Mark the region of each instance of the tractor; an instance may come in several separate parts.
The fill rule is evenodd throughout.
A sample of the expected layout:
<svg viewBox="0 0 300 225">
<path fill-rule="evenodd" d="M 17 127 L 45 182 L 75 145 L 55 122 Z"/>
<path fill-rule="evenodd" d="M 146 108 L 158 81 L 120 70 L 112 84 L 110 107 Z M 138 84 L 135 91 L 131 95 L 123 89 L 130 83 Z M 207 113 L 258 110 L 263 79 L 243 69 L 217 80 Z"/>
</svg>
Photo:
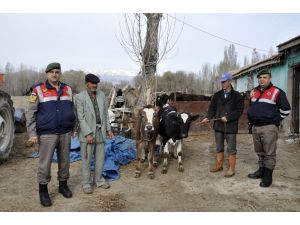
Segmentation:
<svg viewBox="0 0 300 225">
<path fill-rule="evenodd" d="M 14 109 L 12 100 L 10 95 L 4 91 L 0 90 L 0 163 L 8 159 L 9 156 L 13 147 L 15 132 L 22 132 L 26 131 L 26 123 L 25 110 L 22 108 Z M 0 87 L 4 85 L 4 75 L 0 73 Z"/>
</svg>

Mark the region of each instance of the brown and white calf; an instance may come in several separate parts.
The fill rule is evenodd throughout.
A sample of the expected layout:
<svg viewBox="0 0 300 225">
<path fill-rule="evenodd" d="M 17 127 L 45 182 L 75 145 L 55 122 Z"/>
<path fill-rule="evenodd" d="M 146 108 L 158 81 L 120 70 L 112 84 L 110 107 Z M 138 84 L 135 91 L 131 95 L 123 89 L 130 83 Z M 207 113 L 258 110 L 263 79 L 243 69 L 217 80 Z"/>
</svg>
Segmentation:
<svg viewBox="0 0 300 225">
<path fill-rule="evenodd" d="M 154 178 L 154 165 L 155 161 L 154 156 L 154 149 L 157 136 L 158 136 L 159 122 L 158 116 L 156 110 L 150 106 L 146 106 L 138 111 L 137 119 L 136 124 L 136 136 L 137 158 L 137 162 L 135 174 L 135 177 L 140 177 L 141 173 L 141 163 L 145 161 L 146 154 L 149 162 L 148 173 L 148 177 L 152 179 Z"/>
</svg>

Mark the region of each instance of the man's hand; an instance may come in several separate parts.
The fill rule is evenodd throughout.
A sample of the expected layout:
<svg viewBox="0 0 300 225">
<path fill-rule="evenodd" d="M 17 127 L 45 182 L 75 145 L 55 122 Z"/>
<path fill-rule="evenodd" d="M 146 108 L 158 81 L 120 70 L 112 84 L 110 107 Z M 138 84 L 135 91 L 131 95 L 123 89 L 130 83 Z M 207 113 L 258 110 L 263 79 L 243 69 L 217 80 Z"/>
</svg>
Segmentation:
<svg viewBox="0 0 300 225">
<path fill-rule="evenodd" d="M 221 120 L 223 123 L 227 123 L 228 121 L 226 117 L 224 115 L 221 119 Z"/>
<path fill-rule="evenodd" d="M 115 138 L 114 137 L 114 135 L 112 131 L 110 130 L 108 131 L 107 132 L 109 139 Z"/>
<path fill-rule="evenodd" d="M 210 120 L 208 118 L 204 118 L 200 123 L 200 124 L 203 123 L 209 123 Z"/>
<path fill-rule="evenodd" d="M 27 140 L 26 145 L 28 147 L 32 147 L 33 145 L 38 143 L 38 137 L 36 136 L 29 138 L 29 140 Z"/>
<path fill-rule="evenodd" d="M 93 144 L 94 142 L 94 138 L 92 134 L 90 134 L 86 136 L 87 143 L 89 144 Z"/>
</svg>

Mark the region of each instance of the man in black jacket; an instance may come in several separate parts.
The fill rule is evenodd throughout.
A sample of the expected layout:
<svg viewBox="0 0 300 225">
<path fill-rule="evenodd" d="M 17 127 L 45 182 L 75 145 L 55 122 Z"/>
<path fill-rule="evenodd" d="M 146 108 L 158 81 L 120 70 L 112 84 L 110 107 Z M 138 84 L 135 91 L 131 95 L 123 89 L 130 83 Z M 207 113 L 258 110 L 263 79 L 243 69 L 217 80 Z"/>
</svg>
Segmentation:
<svg viewBox="0 0 300 225">
<path fill-rule="evenodd" d="M 215 93 L 211 101 L 208 112 L 207 116 L 200 123 L 207 123 L 211 120 L 214 119 L 214 124 L 216 147 L 217 154 L 216 157 L 216 163 L 214 167 L 211 172 L 223 171 L 224 153 L 224 138 L 227 142 L 227 147 L 229 168 L 224 177 L 230 177 L 234 176 L 235 172 L 236 158 L 236 135 L 238 131 L 238 118 L 242 115 L 244 106 L 244 102 L 243 98 L 240 93 L 234 90 L 231 84 L 232 80 L 232 75 L 228 72 L 221 75 L 220 81 L 222 84 L 222 90 Z"/>
<path fill-rule="evenodd" d="M 259 71 L 257 76 L 259 85 L 252 90 L 250 94 L 250 107 L 247 113 L 249 121 L 252 126 L 252 133 L 255 152 L 257 153 L 258 157 L 259 170 L 249 174 L 248 177 L 252 179 L 258 179 L 262 178 L 260 185 L 262 187 L 269 187 L 272 183 L 272 176 L 273 170 L 276 164 L 276 154 L 278 134 L 278 128 L 282 119 L 289 115 L 291 108 L 286 96 L 285 92 L 272 84 L 270 71 L 264 69 Z"/>
</svg>

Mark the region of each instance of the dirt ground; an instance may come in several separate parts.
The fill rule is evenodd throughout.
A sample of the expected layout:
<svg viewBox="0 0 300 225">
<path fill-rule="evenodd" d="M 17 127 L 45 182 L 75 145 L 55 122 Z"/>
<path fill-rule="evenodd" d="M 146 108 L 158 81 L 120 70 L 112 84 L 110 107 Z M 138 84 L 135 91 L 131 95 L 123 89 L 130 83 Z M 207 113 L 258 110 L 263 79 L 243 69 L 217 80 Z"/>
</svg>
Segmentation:
<svg viewBox="0 0 300 225">
<path fill-rule="evenodd" d="M 70 170 L 71 175 L 69 183 L 74 197 L 66 200 L 58 191 L 58 181 L 56 180 L 57 164 L 52 163 L 52 180 L 48 188 L 54 205 L 49 208 L 40 207 L 38 195 L 38 186 L 36 182 L 36 173 L 39 159 L 33 159 L 29 157 L 34 148 L 26 148 L 24 144 L 27 137 L 25 133 L 16 135 L 14 148 L 9 160 L 0 166 L 0 211 L 44 211 L 77 211 L 85 212 L 104 211 L 149 211 L 153 212 L 168 211 L 190 211 L 194 212 L 219 211 L 240 211 L 244 212 L 261 211 L 300 211 L 300 161 L 299 140 L 287 139 L 282 137 L 278 140 L 277 163 L 273 178 L 274 182 L 270 188 L 259 188 L 259 180 L 248 179 L 247 174 L 257 169 L 257 158 L 254 152 L 251 136 L 247 134 L 238 134 L 238 149 L 236 175 L 231 178 L 224 178 L 224 171 L 216 174 L 208 172 L 214 161 L 215 146 L 212 132 L 206 134 L 192 135 L 184 141 L 183 165 L 185 169 L 183 173 L 178 172 L 176 160 L 171 159 L 168 174 L 161 174 L 161 165 L 155 170 L 155 178 L 152 180 L 147 177 L 147 163 L 144 163 L 144 169 L 140 178 L 134 178 L 135 162 L 121 168 L 121 179 L 111 182 L 112 187 L 108 190 L 98 189 L 91 195 L 87 195 L 82 192 L 80 183 L 81 177 L 81 161 L 72 163 Z"/>
</svg>

